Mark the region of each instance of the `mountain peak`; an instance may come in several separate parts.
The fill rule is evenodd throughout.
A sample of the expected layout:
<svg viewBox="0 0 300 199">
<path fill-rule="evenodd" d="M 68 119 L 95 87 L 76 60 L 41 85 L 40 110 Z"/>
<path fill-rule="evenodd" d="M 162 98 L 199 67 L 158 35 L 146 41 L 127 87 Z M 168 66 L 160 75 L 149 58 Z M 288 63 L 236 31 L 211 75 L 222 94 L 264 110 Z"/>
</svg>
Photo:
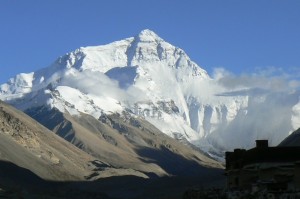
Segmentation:
<svg viewBox="0 0 300 199">
<path fill-rule="evenodd" d="M 160 41 L 164 40 L 160 38 L 154 31 L 148 29 L 144 29 L 146 30 L 143 30 L 139 33 L 137 37 L 139 41 L 146 42 L 151 42 Z"/>
</svg>

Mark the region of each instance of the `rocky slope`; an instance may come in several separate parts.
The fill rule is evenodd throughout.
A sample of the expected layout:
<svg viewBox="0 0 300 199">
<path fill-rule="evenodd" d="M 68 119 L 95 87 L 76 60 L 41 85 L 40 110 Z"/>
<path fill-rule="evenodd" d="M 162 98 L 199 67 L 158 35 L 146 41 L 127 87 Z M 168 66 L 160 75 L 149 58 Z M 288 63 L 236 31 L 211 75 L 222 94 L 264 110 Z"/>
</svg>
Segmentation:
<svg viewBox="0 0 300 199">
<path fill-rule="evenodd" d="M 67 113 L 62 113 L 55 109 L 46 109 L 44 106 L 37 109 L 29 109 L 26 113 L 62 137 L 75 145 L 79 148 L 95 157 L 104 161 L 117 168 L 130 168 L 144 173 L 150 177 L 157 176 L 190 176 L 200 174 L 206 168 L 222 168 L 221 164 L 209 158 L 201 151 L 195 147 L 181 143 L 165 135 L 154 126 L 145 120 L 128 113 L 106 115 L 102 114 L 98 120 L 89 115 L 83 114 L 79 116 L 72 116 Z"/>
<path fill-rule="evenodd" d="M 91 175 L 96 176 L 97 178 L 122 175 L 133 175 L 145 177 L 147 176 L 145 174 L 129 169 L 116 168 L 94 157 L 89 155 L 50 131 L 22 112 L 0 101 L 0 160 L 4 162 L 10 162 L 20 167 L 28 169 L 36 175 L 45 180 L 64 181 L 75 181 L 88 180 Z"/>
<path fill-rule="evenodd" d="M 84 179 L 84 176 L 89 174 L 87 163 L 93 160 L 93 158 L 82 152 L 54 134 L 53 133 L 36 122 L 23 113 L 12 108 L 0 102 L 0 141 L 1 155 L 0 153 L 1 160 L 9 161 L 33 171 L 38 175 L 43 178 L 51 180 L 75 180 Z"/>
</svg>

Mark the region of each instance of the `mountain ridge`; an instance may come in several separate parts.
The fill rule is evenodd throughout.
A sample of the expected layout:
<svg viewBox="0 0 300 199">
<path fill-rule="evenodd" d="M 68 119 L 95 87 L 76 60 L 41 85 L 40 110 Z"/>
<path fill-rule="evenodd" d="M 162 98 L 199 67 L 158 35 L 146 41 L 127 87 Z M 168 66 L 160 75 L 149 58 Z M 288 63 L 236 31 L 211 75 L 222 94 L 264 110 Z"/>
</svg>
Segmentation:
<svg viewBox="0 0 300 199">
<path fill-rule="evenodd" d="M 77 116 L 82 113 L 92 115 L 96 120 L 104 114 L 121 113 L 125 111 L 132 114 L 136 117 L 142 117 L 169 136 L 175 138 L 183 138 L 212 155 L 222 156 L 223 152 L 232 148 L 251 147 L 250 139 L 271 138 L 271 144 L 277 144 L 296 128 L 300 118 L 296 108 L 300 104 L 297 93 L 287 94 L 287 98 L 291 99 L 285 107 L 274 110 L 267 104 L 275 104 L 285 99 L 274 94 L 251 92 L 244 94 L 238 90 L 227 89 L 209 76 L 206 71 L 193 62 L 183 50 L 166 42 L 151 30 L 143 30 L 137 36 L 118 41 L 105 45 L 80 48 L 57 59 L 53 64 L 48 67 L 32 73 L 18 75 L 7 83 L 0 86 L 0 98 L 24 111 L 30 108 L 46 106 Z M 260 114 L 260 109 L 267 106 L 266 110 L 274 112 L 273 116 L 269 119 L 270 123 L 278 123 L 269 128 L 262 126 L 259 116 L 255 119 L 255 114 Z M 288 119 L 281 116 L 285 111 Z M 252 128 L 253 124 L 258 125 L 257 129 Z M 262 114 L 263 119 L 267 119 L 267 115 Z M 238 123 L 246 122 L 244 127 Z M 249 87 L 241 89 L 247 91 Z M 280 115 L 277 119 L 274 115 Z M 276 96 L 273 100 L 271 96 Z M 229 142 L 233 138 L 234 142 Z"/>
</svg>

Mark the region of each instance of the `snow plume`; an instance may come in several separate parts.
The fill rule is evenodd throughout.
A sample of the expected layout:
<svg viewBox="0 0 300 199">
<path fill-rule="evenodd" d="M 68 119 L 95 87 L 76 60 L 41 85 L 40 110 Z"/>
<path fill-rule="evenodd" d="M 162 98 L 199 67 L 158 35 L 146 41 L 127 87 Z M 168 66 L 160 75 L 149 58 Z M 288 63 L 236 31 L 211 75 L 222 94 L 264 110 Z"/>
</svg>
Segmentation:
<svg viewBox="0 0 300 199">
<path fill-rule="evenodd" d="M 210 135 L 210 139 L 222 148 L 230 149 L 239 148 L 250 148 L 254 146 L 254 142 L 250 143 L 249 140 L 264 139 L 268 139 L 271 145 L 277 145 L 292 131 L 300 127 L 294 122 L 289 121 L 300 121 L 300 117 L 297 111 L 300 103 L 299 99 L 300 95 L 299 82 L 299 74 L 294 68 L 294 73 L 289 73 L 282 69 L 278 69 L 271 67 L 264 70 L 258 70 L 254 73 L 249 75 L 245 74 L 239 75 L 235 75 L 221 68 L 216 69 L 213 77 L 217 82 L 228 90 L 225 92 L 217 95 L 222 96 L 232 97 L 239 96 L 248 96 L 248 106 L 240 110 L 239 111 L 233 121 L 228 124 L 222 124 Z M 246 142 L 248 145 L 244 146 Z"/>
</svg>

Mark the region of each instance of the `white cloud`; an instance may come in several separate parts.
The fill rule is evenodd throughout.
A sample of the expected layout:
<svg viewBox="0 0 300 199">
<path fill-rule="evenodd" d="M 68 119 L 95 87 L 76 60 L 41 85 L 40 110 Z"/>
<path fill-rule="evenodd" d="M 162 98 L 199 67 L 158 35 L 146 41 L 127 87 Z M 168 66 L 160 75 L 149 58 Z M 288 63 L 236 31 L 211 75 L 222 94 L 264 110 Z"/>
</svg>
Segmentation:
<svg viewBox="0 0 300 199">
<path fill-rule="evenodd" d="M 300 82 L 300 75 L 298 76 L 300 69 L 296 70 L 297 69 L 289 70 L 285 70 L 281 68 L 272 67 L 268 67 L 263 69 L 262 68 L 258 69 L 252 74 L 246 74 L 236 75 L 222 68 L 215 69 L 213 77 L 218 83 L 228 89 L 246 89 L 257 88 L 266 89 L 272 91 L 290 91 L 299 88 Z"/>
<path fill-rule="evenodd" d="M 96 96 L 107 96 L 111 98 L 115 99 L 119 101 L 131 101 L 139 99 L 143 96 L 142 92 L 137 88 L 133 86 L 128 87 L 127 89 L 123 89 L 119 87 L 118 81 L 111 79 L 103 73 L 95 71 L 85 70 L 80 72 L 75 69 L 68 71 L 66 75 L 62 80 L 60 84 L 64 86 L 69 86 L 77 89 L 84 93 L 89 94 Z"/>
<path fill-rule="evenodd" d="M 292 129 L 297 128 L 291 124 L 291 120 L 297 121 L 300 119 L 295 117 L 293 108 L 299 103 L 300 92 L 299 69 L 286 69 L 271 67 L 262 69 L 256 69 L 255 73 L 251 74 L 246 74 L 236 75 L 222 68 L 216 69 L 213 78 L 217 82 L 228 90 L 224 93 L 224 96 L 233 96 L 243 95 L 248 96 L 248 105 L 245 110 L 241 110 L 230 124 L 221 125 L 216 131 L 209 136 L 213 139 L 211 140 L 216 140 L 220 146 L 229 149 L 244 147 L 245 148 L 253 148 L 254 142 L 249 144 L 249 140 L 264 139 L 268 139 L 272 145 L 277 145 L 288 135 Z M 248 143 L 247 147 L 245 143 Z"/>
</svg>

